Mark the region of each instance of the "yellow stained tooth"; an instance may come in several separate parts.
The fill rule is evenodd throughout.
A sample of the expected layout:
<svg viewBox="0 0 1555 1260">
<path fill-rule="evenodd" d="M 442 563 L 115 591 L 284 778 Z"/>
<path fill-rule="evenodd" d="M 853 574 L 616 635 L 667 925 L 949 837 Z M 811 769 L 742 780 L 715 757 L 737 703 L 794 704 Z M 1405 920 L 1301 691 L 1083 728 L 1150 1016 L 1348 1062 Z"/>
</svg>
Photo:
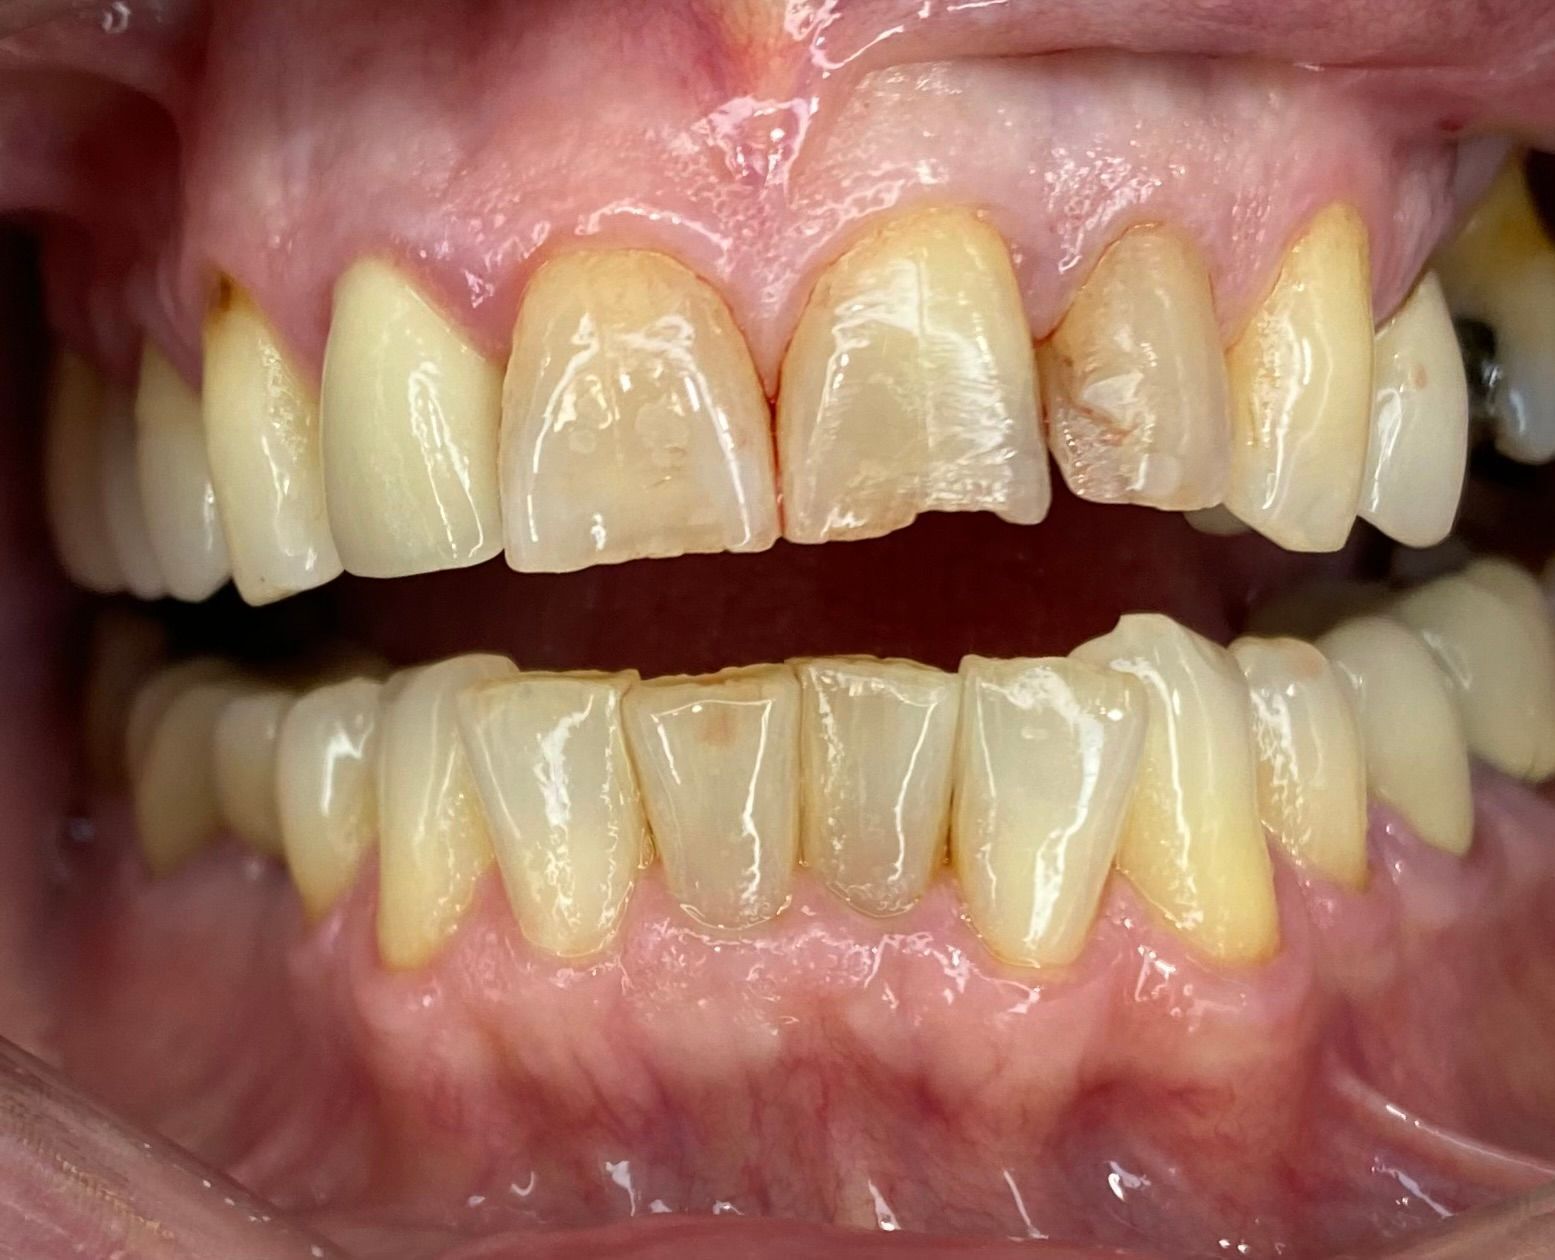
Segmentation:
<svg viewBox="0 0 1555 1260">
<path fill-rule="evenodd" d="M 206 320 L 202 406 L 211 474 L 236 587 L 248 604 L 265 604 L 328 582 L 342 571 L 326 513 L 317 404 L 270 327 L 248 296 L 229 282 Z"/>
<path fill-rule="evenodd" d="M 1354 208 L 1335 203 L 1319 213 L 1288 252 L 1274 286 L 1227 355 L 1233 414 L 1233 451 L 1227 506 L 1240 518 L 1289 551 L 1326 552 L 1342 548 L 1356 517 L 1370 429 L 1373 345 L 1368 238 L 1365 225 Z"/>
<path fill-rule="evenodd" d="M 1335 666 L 1348 685 L 1361 728 L 1371 794 L 1399 811 L 1424 841 L 1453 854 L 1466 853 L 1472 840 L 1473 815 L 1468 748 L 1460 717 L 1446 683 L 1430 651 L 1410 629 L 1384 616 L 1363 616 L 1344 623 L 1319 639 L 1317 646 Z"/>
<path fill-rule="evenodd" d="M 1360 501 L 1360 515 L 1383 532 L 1409 547 L 1426 547 L 1441 542 L 1451 531 L 1462 489 L 1468 450 L 1469 402 L 1462 354 L 1436 274 L 1427 272 L 1400 310 L 1377 332 L 1375 342 L 1374 395 L 1367 461 Z"/>
<path fill-rule="evenodd" d="M 1502 772 L 1536 782 L 1555 774 L 1555 631 L 1535 577 L 1505 561 L 1481 560 L 1458 575 L 1437 579 L 1403 596 L 1394 607 L 1395 614 L 1418 634 L 1435 657 L 1459 708 L 1470 749 Z"/>
<path fill-rule="evenodd" d="M 608 945 L 619 927 L 638 871 L 652 850 L 648 827 L 627 752 L 621 720 L 621 699 L 637 674 L 575 675 L 526 673 L 470 687 L 458 696 L 459 723 L 511 905 L 527 940 L 562 958 L 588 955 Z"/>
<path fill-rule="evenodd" d="M 1032 340 L 1008 249 L 1000 236 L 968 209 L 923 210 L 888 224 L 853 247 L 822 274 L 799 320 L 784 362 L 777 420 L 786 538 L 802 542 L 875 537 L 903 527 L 924 511 L 988 511 L 1019 524 L 1042 521 L 1050 503 L 1049 476 L 1038 414 Z"/>
<path fill-rule="evenodd" d="M 317 921 L 347 892 L 378 833 L 377 773 L 381 683 L 358 677 L 312 690 L 295 701 L 282 723 L 276 746 L 276 790 L 279 822 L 287 864 L 309 917 Z"/>
<path fill-rule="evenodd" d="M 777 510 L 769 409 L 747 347 L 725 303 L 712 288 L 680 263 L 652 251 L 618 250 L 567 253 L 542 266 L 528 286 L 517 322 L 503 393 L 501 475 L 508 564 L 522 571 L 564 571 L 634 559 L 707 552 L 764 550 L 777 538 Z"/>
<path fill-rule="evenodd" d="M 112 386 L 105 392 L 100 451 L 100 473 L 106 526 L 119 571 L 124 575 L 126 588 L 139 599 L 161 599 L 167 592 L 166 583 L 151 543 L 137 465 L 135 421 L 129 396 Z"/>
<path fill-rule="evenodd" d="M 101 447 L 105 384 L 94 367 L 78 355 L 64 349 L 55 355 L 50 384 L 44 454 L 46 508 L 56 549 L 67 575 L 79 586 L 102 594 L 121 590 L 125 583 L 109 530 L 103 491 Z"/>
<path fill-rule="evenodd" d="M 133 695 L 122 737 L 125 771 L 132 783 L 138 776 L 154 733 L 172 700 L 192 685 L 235 680 L 239 674 L 230 663 L 215 657 L 198 657 L 177 662 L 149 676 Z"/>
<path fill-rule="evenodd" d="M 1138 890 L 1188 939 L 1219 962 L 1250 963 L 1267 958 L 1278 948 L 1279 926 L 1271 865 L 1258 812 L 1250 694 L 1246 682 L 1229 653 L 1164 616 L 1126 615 L 1112 632 L 1077 648 L 1072 658 L 1137 678 L 1148 696 L 1148 728 L 1138 777 L 1116 863 Z"/>
<path fill-rule="evenodd" d="M 263 854 L 278 857 L 283 853 L 277 798 L 276 754 L 280 727 L 294 699 L 292 692 L 272 688 L 234 696 L 219 715 L 213 734 L 215 788 L 223 820 L 235 835 Z"/>
<path fill-rule="evenodd" d="M 962 661 L 963 707 L 959 736 L 953 859 L 972 922 L 996 954 L 1008 961 L 1033 967 L 1073 962 L 1083 948 L 1119 844 L 1145 741 L 1147 700 L 1141 684 L 1123 675 L 1062 658 L 1004 661 L 969 656 Z"/>
<path fill-rule="evenodd" d="M 380 830 L 380 885 L 377 932 L 380 954 L 386 966 L 396 969 L 416 968 L 429 963 L 468 909 L 478 879 L 491 865 L 494 855 L 479 795 L 458 729 L 457 696 L 467 686 L 516 674 L 516 668 L 506 657 L 468 654 L 413 670 L 385 685 L 378 764 L 378 818 Z"/>
<path fill-rule="evenodd" d="M 1235 537 L 1251 533 L 1250 527 L 1236 517 L 1221 504 L 1213 507 L 1186 512 L 1185 520 L 1196 531 L 1206 535 L 1218 537 Z"/>
<path fill-rule="evenodd" d="M 1298 865 L 1358 890 L 1367 878 L 1367 805 L 1365 759 L 1360 729 L 1344 682 L 1317 647 L 1296 639 L 1243 637 L 1229 647 L 1250 688 L 1258 775 L 1258 802 L 1263 824 Z"/>
<path fill-rule="evenodd" d="M 226 583 L 231 569 L 212 484 L 199 396 L 190 388 L 158 348 L 148 341 L 144 346 L 134 410 L 137 429 L 137 473 L 151 547 L 172 597 L 198 603 Z"/>
<path fill-rule="evenodd" d="M 1208 273 L 1196 249 L 1179 234 L 1156 225 L 1133 228 L 1106 250 L 1039 356 L 1050 448 L 1071 490 L 1080 497 L 1100 502 L 1136 503 L 1172 510 L 1207 509 L 1219 504 L 1225 494 L 1230 460 L 1231 428 L 1225 363 Z"/>
<path fill-rule="evenodd" d="M 864 913 L 884 916 L 907 910 L 921 898 L 944 857 L 949 818 L 953 755 L 960 687 L 956 676 L 910 662 L 857 657 L 793 661 L 801 687 L 802 850 L 804 862 L 836 893 Z"/>
<path fill-rule="evenodd" d="M 394 577 L 472 565 L 488 559 L 502 549 L 497 459 L 502 374 L 399 271 L 372 257 L 356 263 L 338 280 L 324 366 L 321 405 L 322 452 L 330 525 L 345 570 L 369 577 Z"/>
<path fill-rule="evenodd" d="M 669 889 L 698 921 L 720 928 L 747 928 L 776 916 L 789 902 L 799 838 L 798 777 L 800 691 L 797 678 L 787 666 L 755 666 L 694 678 L 663 678 L 637 684 L 628 691 L 623 706 L 628 742 L 657 849 L 664 863 Z"/>
</svg>

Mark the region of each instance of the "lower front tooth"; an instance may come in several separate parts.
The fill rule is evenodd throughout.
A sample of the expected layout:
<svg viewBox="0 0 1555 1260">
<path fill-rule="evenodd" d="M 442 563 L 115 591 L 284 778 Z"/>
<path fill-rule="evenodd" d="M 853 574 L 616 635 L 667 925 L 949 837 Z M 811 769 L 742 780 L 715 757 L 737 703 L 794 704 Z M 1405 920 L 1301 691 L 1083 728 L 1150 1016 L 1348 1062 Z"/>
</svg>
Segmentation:
<svg viewBox="0 0 1555 1260">
<path fill-rule="evenodd" d="M 716 928 L 746 928 L 775 917 L 789 901 L 798 847 L 798 763 L 800 688 L 793 671 L 781 665 L 733 669 L 698 678 L 668 678 L 639 683 L 628 691 L 624 704 L 628 744 L 670 890 L 693 917 Z"/>
<path fill-rule="evenodd" d="M 1361 728 L 1370 790 L 1375 796 L 1399 811 L 1424 841 L 1456 855 L 1466 852 L 1472 839 L 1473 815 L 1468 748 L 1460 717 L 1437 664 L 1421 640 L 1406 627 L 1385 617 L 1363 616 L 1344 623 L 1321 638 L 1316 645 L 1337 668 L 1349 687 Z"/>
<path fill-rule="evenodd" d="M 275 688 L 234 697 L 220 715 L 213 734 L 215 787 L 223 820 L 234 834 L 265 855 L 279 857 L 284 853 L 277 806 L 276 749 L 280 727 L 294 699 L 292 692 Z"/>
<path fill-rule="evenodd" d="M 959 738 L 953 858 L 972 922 L 997 955 L 1019 965 L 1063 965 L 1081 953 L 1118 846 L 1145 741 L 1147 699 L 1141 684 L 1121 674 L 1065 659 L 995 661 L 969 656 L 962 662 L 963 706 Z"/>
<path fill-rule="evenodd" d="M 1393 611 L 1418 634 L 1433 653 L 1457 702 L 1471 750 L 1505 773 L 1536 782 L 1555 774 L 1555 631 L 1534 577 L 1508 562 L 1481 560 L 1458 575 L 1437 579 L 1401 597 Z"/>
<path fill-rule="evenodd" d="M 804 861 L 828 887 L 865 914 L 891 915 L 908 909 L 923 895 L 936 868 L 943 862 L 949 817 L 953 752 L 960 688 L 956 676 L 909 662 L 852 657 L 793 662 L 801 686 L 802 844 Z"/>
<path fill-rule="evenodd" d="M 119 570 L 129 591 L 139 599 L 158 599 L 167 593 L 166 583 L 151 543 L 138 466 L 135 421 L 130 397 L 111 386 L 105 393 L 100 448 L 100 473 L 106 525 Z"/>
<path fill-rule="evenodd" d="M 51 374 L 45 442 L 45 495 L 47 512 L 58 555 L 68 576 L 78 585 L 101 594 L 123 589 L 124 581 L 107 524 L 103 494 L 101 453 L 104 388 L 102 378 L 90 363 L 70 351 L 57 352 Z"/>
<path fill-rule="evenodd" d="M 199 397 L 149 340 L 144 347 L 134 411 L 138 431 L 137 462 L 140 491 L 146 514 L 149 541 L 172 597 L 194 603 L 206 599 L 229 579 L 230 566 L 212 484 Z"/>
<path fill-rule="evenodd" d="M 462 737 L 490 826 L 491 836 L 510 902 L 524 936 L 539 947 L 564 958 L 589 955 L 608 945 L 620 924 L 637 871 L 649 856 L 652 846 L 620 722 L 621 699 L 637 675 L 559 675 L 526 673 L 468 687 L 457 700 Z"/>
<path fill-rule="evenodd" d="M 1279 931 L 1271 864 L 1259 818 L 1249 692 L 1245 679 L 1225 650 L 1161 615 L 1129 615 L 1109 634 L 1076 648 L 1074 659 L 1136 677 L 1147 693 L 1149 720 L 1141 766 L 1116 865 L 1179 931 L 1210 955 L 1226 963 L 1248 963 L 1266 958 L 1277 948 Z"/>
<path fill-rule="evenodd" d="M 378 813 L 380 832 L 378 944 L 385 965 L 404 970 L 426 965 L 455 928 L 470 903 L 476 883 L 493 861 L 493 850 L 475 782 L 458 729 L 457 695 L 474 684 L 515 675 L 517 669 L 506 657 L 470 654 L 412 670 L 386 684 L 378 762 Z"/>
<path fill-rule="evenodd" d="M 287 864 L 309 917 L 320 919 L 348 889 L 378 832 L 377 777 L 381 683 L 359 677 L 318 688 L 297 699 L 283 721 L 276 746 L 276 792 L 278 816 Z"/>
</svg>

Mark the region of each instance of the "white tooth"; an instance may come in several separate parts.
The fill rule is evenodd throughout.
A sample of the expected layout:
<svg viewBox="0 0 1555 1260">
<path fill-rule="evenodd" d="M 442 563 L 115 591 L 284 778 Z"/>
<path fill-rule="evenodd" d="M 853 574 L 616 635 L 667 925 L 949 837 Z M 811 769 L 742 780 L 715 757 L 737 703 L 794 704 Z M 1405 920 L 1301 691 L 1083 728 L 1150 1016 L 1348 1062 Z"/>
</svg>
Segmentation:
<svg viewBox="0 0 1555 1260">
<path fill-rule="evenodd" d="M 1505 561 L 1481 560 L 1459 575 L 1438 579 L 1401 597 L 1393 611 L 1418 634 L 1434 655 L 1457 702 L 1471 750 L 1503 772 L 1535 782 L 1555 774 L 1555 631 L 1534 577 Z"/>
<path fill-rule="evenodd" d="M 670 889 L 690 915 L 716 928 L 745 928 L 776 916 L 789 901 L 798 847 L 798 785 L 799 683 L 790 668 L 757 666 L 696 678 L 666 678 L 640 683 L 629 689 L 623 706 L 629 748 Z"/>
<path fill-rule="evenodd" d="M 504 388 L 501 461 L 508 564 L 523 571 L 564 571 L 634 559 L 705 552 L 765 550 L 777 539 L 777 508 L 768 405 L 745 342 L 724 302 L 711 287 L 678 262 L 649 250 L 569 252 L 544 265 L 531 281 L 517 321 Z"/>
<path fill-rule="evenodd" d="M 129 397 L 117 388 L 110 387 L 105 394 L 100 447 L 100 472 L 106 524 L 119 571 L 123 573 L 127 589 L 139 599 L 160 599 L 168 590 L 151 543 L 137 465 L 135 422 Z"/>
<path fill-rule="evenodd" d="M 322 447 L 330 525 L 346 571 L 370 577 L 394 577 L 472 565 L 490 558 L 502 548 L 496 453 L 501 407 L 501 373 L 408 280 L 384 262 L 369 258 L 356 262 L 338 281 L 324 366 L 321 405 Z"/>
<path fill-rule="evenodd" d="M 272 330 L 247 295 L 228 282 L 221 302 L 206 318 L 202 407 L 211 472 L 236 587 L 248 604 L 264 604 L 328 582 L 342 571 L 327 519 L 316 402 Z"/>
<path fill-rule="evenodd" d="M 794 661 L 802 691 L 801 756 L 803 859 L 834 892 L 865 913 L 884 916 L 907 910 L 922 897 L 944 857 L 949 817 L 953 751 L 960 689 L 956 676 L 906 661 L 884 661 L 861 657 Z"/>
<path fill-rule="evenodd" d="M 1267 639 L 1243 637 L 1229 648 L 1249 684 L 1258 761 L 1258 801 L 1263 824 L 1296 863 L 1355 889 L 1364 886 L 1367 874 L 1367 806 L 1365 760 L 1360 730 L 1344 683 L 1320 651 L 1308 643 L 1289 638 Z"/>
<path fill-rule="evenodd" d="M 1472 839 L 1473 815 L 1468 749 L 1460 716 L 1432 655 L 1417 636 L 1400 623 L 1380 616 L 1363 616 L 1346 622 L 1327 634 L 1317 644 L 1347 682 L 1361 727 L 1371 793 L 1400 812 L 1424 841 L 1457 855 L 1466 852 Z"/>
<path fill-rule="evenodd" d="M 988 511 L 1021 524 L 1043 520 L 1050 503 L 1049 475 L 1038 413 L 1033 348 L 1008 247 L 997 233 L 970 211 L 952 208 L 921 211 L 887 225 L 853 247 L 823 273 L 798 322 L 784 363 L 777 421 L 786 538 L 803 542 L 879 536 L 904 526 L 922 511 Z"/>
<path fill-rule="evenodd" d="M 1451 531 L 1462 489 L 1468 448 L 1469 401 L 1462 354 L 1436 274 L 1427 272 L 1401 309 L 1375 334 L 1374 393 L 1368 453 L 1360 500 L 1361 517 L 1408 547 L 1426 547 L 1441 542 Z"/>
<path fill-rule="evenodd" d="M 276 789 L 279 821 L 288 867 L 309 916 L 317 921 L 347 892 L 377 834 L 377 751 L 382 683 L 359 677 L 319 688 L 299 697 L 287 713 L 278 736 L 276 752 Z"/>
<path fill-rule="evenodd" d="M 454 930 L 471 902 L 477 881 L 493 861 L 493 852 L 478 793 L 458 729 L 457 696 L 466 686 L 517 674 L 511 660 L 495 655 L 465 655 L 414 670 L 386 685 L 379 752 L 380 889 L 378 911 L 378 943 L 383 962 L 392 969 L 411 969 L 427 964 Z"/>
<path fill-rule="evenodd" d="M 1073 658 L 1138 678 L 1148 697 L 1149 722 L 1139 774 L 1117 858 L 1118 868 L 1184 936 L 1220 962 L 1248 963 L 1268 958 L 1278 947 L 1279 925 L 1271 865 L 1257 808 L 1257 784 L 1250 697 L 1245 679 L 1225 650 L 1161 615 L 1127 615 L 1110 634 L 1082 645 Z"/>
<path fill-rule="evenodd" d="M 94 783 L 106 789 L 119 789 L 127 783 L 126 743 L 127 731 L 136 694 L 164 661 L 167 644 L 165 630 L 159 622 L 125 607 L 109 606 L 98 615 L 93 629 L 83 707 L 83 730 L 88 762 Z"/>
<path fill-rule="evenodd" d="M 1145 740 L 1147 699 L 1140 683 L 1122 675 L 1066 659 L 992 661 L 968 656 L 960 666 L 964 692 L 958 756 L 953 858 L 972 921 L 994 952 L 1009 962 L 1031 966 L 1068 964 L 1081 953 L 1118 847 Z"/>
<path fill-rule="evenodd" d="M 217 797 L 225 824 L 240 838 L 265 855 L 280 857 L 283 852 L 277 801 L 276 754 L 279 729 L 294 698 L 290 691 L 274 689 L 233 696 L 218 718 L 214 732 L 214 771 Z"/>
<path fill-rule="evenodd" d="M 1531 198 L 1520 155 L 1508 163 L 1454 242 L 1442 251 L 1435 263 L 1453 313 L 1487 324 L 1495 339 L 1494 359 L 1502 375 L 1491 400 L 1496 414 L 1496 447 L 1508 457 L 1528 463 L 1545 463 L 1555 457 L 1555 354 L 1550 351 L 1555 328 L 1555 245 L 1546 233 Z"/>
<path fill-rule="evenodd" d="M 109 531 L 103 492 L 101 451 L 104 387 L 101 377 L 89 362 L 67 350 L 55 355 L 50 386 L 45 445 L 45 496 L 48 517 L 59 558 L 69 577 L 78 585 L 101 594 L 122 590 L 124 579 Z"/>
<path fill-rule="evenodd" d="M 151 546 L 172 597 L 191 602 L 203 601 L 227 581 L 230 567 L 210 473 L 199 397 L 186 383 L 164 356 L 149 340 L 144 346 L 134 410 L 138 433 L 137 472 Z"/>
<path fill-rule="evenodd" d="M 526 673 L 468 687 L 458 698 L 459 723 L 510 902 L 524 936 L 538 947 L 565 958 L 592 954 L 610 943 L 620 925 L 636 875 L 651 853 L 651 840 L 625 744 L 620 701 L 637 674 L 581 675 Z"/>
</svg>

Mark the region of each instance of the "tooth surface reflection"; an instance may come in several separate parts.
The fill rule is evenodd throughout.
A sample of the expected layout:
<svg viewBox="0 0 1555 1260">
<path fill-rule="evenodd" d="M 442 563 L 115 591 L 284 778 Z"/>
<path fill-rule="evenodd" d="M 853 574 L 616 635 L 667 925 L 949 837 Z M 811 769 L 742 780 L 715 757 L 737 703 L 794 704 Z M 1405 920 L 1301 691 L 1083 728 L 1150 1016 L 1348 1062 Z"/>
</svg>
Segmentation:
<svg viewBox="0 0 1555 1260">
<path fill-rule="evenodd" d="M 603 675 L 527 673 L 480 684 L 461 692 L 457 702 L 461 732 L 485 811 L 509 901 L 526 939 L 561 957 L 587 956 L 608 944 L 619 926 L 636 874 L 652 848 L 621 725 L 621 698 L 636 678 L 635 673 Z"/>
<path fill-rule="evenodd" d="M 283 850 L 277 802 L 276 749 L 280 727 L 293 700 L 292 692 L 272 688 L 234 697 L 220 714 L 213 733 L 213 750 L 216 791 L 224 823 L 239 837 L 261 853 L 279 857 Z"/>
<path fill-rule="evenodd" d="M 80 587 L 99 593 L 110 593 L 124 588 L 124 580 L 109 531 L 103 494 L 101 453 L 104 387 L 100 374 L 89 362 L 66 349 L 55 354 L 48 394 L 48 412 L 44 448 L 44 488 L 46 509 L 56 550 L 67 575 Z"/>
<path fill-rule="evenodd" d="M 800 688 L 793 671 L 781 665 L 731 669 L 699 678 L 663 678 L 637 684 L 628 691 L 624 704 L 628 743 L 657 848 L 664 863 L 669 888 L 692 917 L 718 928 L 746 928 L 776 916 L 789 901 L 798 847 L 798 775 Z"/>
<path fill-rule="evenodd" d="M 1081 953 L 1117 849 L 1144 745 L 1147 701 L 1141 684 L 1123 675 L 1062 658 L 996 661 L 969 656 L 962 661 L 963 709 L 959 738 L 953 858 L 971 921 L 996 954 L 1013 963 L 1036 966 L 1069 964 Z"/>
<path fill-rule="evenodd" d="M 922 896 L 935 869 L 943 862 L 949 817 L 952 763 L 960 687 L 955 675 L 909 662 L 858 657 L 794 661 L 802 692 L 801 740 L 802 846 L 804 861 L 832 890 L 866 914 L 891 915 L 907 909 Z"/>
</svg>

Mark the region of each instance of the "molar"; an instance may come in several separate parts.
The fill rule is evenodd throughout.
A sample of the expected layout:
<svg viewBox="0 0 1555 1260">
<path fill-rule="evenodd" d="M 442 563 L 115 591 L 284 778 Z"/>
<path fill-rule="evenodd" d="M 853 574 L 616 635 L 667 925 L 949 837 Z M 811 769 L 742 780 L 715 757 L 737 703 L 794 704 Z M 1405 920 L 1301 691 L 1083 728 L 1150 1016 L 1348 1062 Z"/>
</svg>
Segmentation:
<svg viewBox="0 0 1555 1260">
<path fill-rule="evenodd" d="M 460 729 L 484 808 L 509 901 L 524 936 L 537 946 L 561 957 L 587 956 L 608 945 L 620 924 L 637 871 L 651 855 L 651 841 L 621 725 L 621 699 L 637 676 L 634 672 L 610 675 L 525 673 L 472 686 L 457 697 Z"/>
<path fill-rule="evenodd" d="M 502 376 L 408 280 L 382 261 L 370 258 L 356 262 L 338 281 L 324 365 L 321 398 L 321 446 L 330 525 L 344 568 L 353 574 L 387 578 L 472 565 L 493 557 L 502 547 L 497 465 Z"/>
<path fill-rule="evenodd" d="M 1473 816 L 1468 747 L 1461 720 L 1445 681 L 1426 645 L 1405 626 L 1385 617 L 1368 615 L 1349 620 L 1323 636 L 1316 644 L 1347 683 L 1361 728 L 1370 792 L 1402 814 L 1423 840 L 1449 853 L 1464 854 L 1472 840 Z"/>
<path fill-rule="evenodd" d="M 276 796 L 279 824 L 288 868 L 310 919 L 319 920 L 349 888 L 378 833 L 377 775 L 381 682 L 357 677 L 318 688 L 299 697 L 287 713 L 278 734 L 275 757 Z"/>
<path fill-rule="evenodd" d="M 149 540 L 170 595 L 194 603 L 205 599 L 228 581 L 230 566 L 212 484 L 200 400 L 157 347 L 148 341 L 143 348 L 134 412 L 138 431 L 137 456 L 139 487 L 145 513 Z"/>
<path fill-rule="evenodd" d="M 1298 639 L 1243 637 L 1229 648 L 1250 688 L 1258 774 L 1258 802 L 1263 824 L 1298 865 L 1352 888 L 1363 887 L 1367 874 L 1367 804 L 1364 746 L 1345 683 L 1318 649 Z"/>
<path fill-rule="evenodd" d="M 956 677 L 915 663 L 858 657 L 793 661 L 801 688 L 802 859 L 833 891 L 864 913 L 883 916 L 907 910 L 923 895 L 936 868 L 943 863 L 949 818 L 953 754 L 960 690 Z"/>
<path fill-rule="evenodd" d="M 1049 474 L 1041 437 L 1031 336 L 1007 247 L 997 233 L 967 209 L 937 209 L 917 213 L 889 224 L 853 247 L 823 273 L 799 320 L 784 361 L 777 424 L 786 538 L 801 542 L 875 537 L 903 527 L 924 511 L 991 511 L 1007 520 L 1029 524 L 1043 520 L 1050 503 Z"/>
<path fill-rule="evenodd" d="M 494 855 L 475 782 L 458 729 L 457 695 L 472 684 L 517 674 L 515 666 L 505 656 L 465 655 L 414 669 L 386 683 L 378 755 L 378 816 L 380 831 L 380 882 L 377 931 L 380 955 L 388 968 L 409 969 L 427 964 L 456 927 Z"/>
<path fill-rule="evenodd" d="M 711 287 L 679 262 L 649 250 L 571 252 L 544 265 L 530 282 L 517 320 L 503 394 L 501 477 L 508 563 L 522 571 L 569 571 L 604 563 L 705 552 L 764 550 L 777 538 L 777 507 L 768 406 L 745 343 L 725 303 Z"/>
<path fill-rule="evenodd" d="M 1278 946 L 1279 927 L 1270 860 L 1258 812 L 1250 696 L 1246 681 L 1225 650 L 1162 615 L 1126 615 L 1111 633 L 1080 646 L 1072 658 L 1137 678 L 1148 696 L 1148 727 L 1139 774 L 1116 860 L 1119 869 L 1180 932 L 1211 956 L 1228 963 L 1249 963 L 1267 958 Z"/>
<path fill-rule="evenodd" d="M 285 689 L 266 689 L 234 696 L 220 714 L 213 733 L 215 787 L 223 821 L 234 834 L 264 855 L 281 857 L 283 849 L 277 799 L 276 754 L 280 727 L 295 697 Z"/>
<path fill-rule="evenodd" d="M 57 554 L 69 578 L 84 589 L 105 594 L 123 589 L 125 583 L 108 526 L 103 488 L 102 439 L 104 384 L 97 370 L 85 359 L 62 349 L 54 358 L 49 389 L 44 452 L 46 510 Z"/>
<path fill-rule="evenodd" d="M 1373 340 L 1368 239 L 1364 223 L 1351 207 L 1335 203 L 1319 213 L 1288 252 L 1274 286 L 1228 353 L 1234 435 L 1228 507 L 1240 518 L 1287 550 L 1309 552 L 1337 551 L 1347 539 L 1356 516 L 1370 430 Z"/>
<path fill-rule="evenodd" d="M 1067 964 L 1081 953 L 1118 847 L 1145 743 L 1147 700 L 1144 688 L 1132 678 L 1069 659 L 993 661 L 971 655 L 962 661 L 963 709 L 958 744 L 952 856 L 972 922 L 996 954 L 1012 963 L 1035 966 Z"/>
<path fill-rule="evenodd" d="M 759 665 L 694 678 L 670 677 L 639 683 L 628 691 L 623 706 L 628 742 L 658 852 L 664 863 L 669 888 L 689 914 L 712 927 L 743 929 L 775 917 L 789 901 L 798 847 L 800 686 L 791 668 Z"/>
<path fill-rule="evenodd" d="M 326 513 L 317 405 L 266 321 L 245 293 L 227 282 L 220 301 L 207 316 L 204 333 L 204 383 L 202 406 L 211 474 L 230 557 L 233 579 L 241 595 L 249 604 L 264 604 L 328 582 L 342 571 Z"/>
<path fill-rule="evenodd" d="M 1457 575 L 1437 579 L 1401 597 L 1393 612 L 1417 633 L 1435 657 L 1459 708 L 1470 749 L 1502 772 L 1535 782 L 1555 774 L 1555 631 L 1535 578 L 1516 566 L 1500 560 L 1480 560 Z"/>
<path fill-rule="evenodd" d="M 1367 459 L 1360 499 L 1360 515 L 1384 533 L 1411 548 L 1439 544 L 1450 533 L 1462 490 L 1468 451 L 1469 401 L 1462 355 L 1439 281 L 1434 273 L 1425 274 L 1400 310 L 1375 334 L 1374 393 Z"/>
<path fill-rule="evenodd" d="M 1154 225 L 1132 228 L 1106 250 L 1039 355 L 1050 447 L 1070 489 L 1079 497 L 1101 502 L 1137 503 L 1172 510 L 1204 509 L 1219 504 L 1225 494 L 1230 461 L 1231 429 L 1225 362 L 1208 274 L 1195 248 L 1177 233 Z"/>
<path fill-rule="evenodd" d="M 166 582 L 152 545 L 142 493 L 136 446 L 136 425 L 130 396 L 111 386 L 105 392 L 99 458 L 105 522 L 111 546 L 129 592 L 142 600 L 159 599 L 167 593 Z"/>
</svg>

